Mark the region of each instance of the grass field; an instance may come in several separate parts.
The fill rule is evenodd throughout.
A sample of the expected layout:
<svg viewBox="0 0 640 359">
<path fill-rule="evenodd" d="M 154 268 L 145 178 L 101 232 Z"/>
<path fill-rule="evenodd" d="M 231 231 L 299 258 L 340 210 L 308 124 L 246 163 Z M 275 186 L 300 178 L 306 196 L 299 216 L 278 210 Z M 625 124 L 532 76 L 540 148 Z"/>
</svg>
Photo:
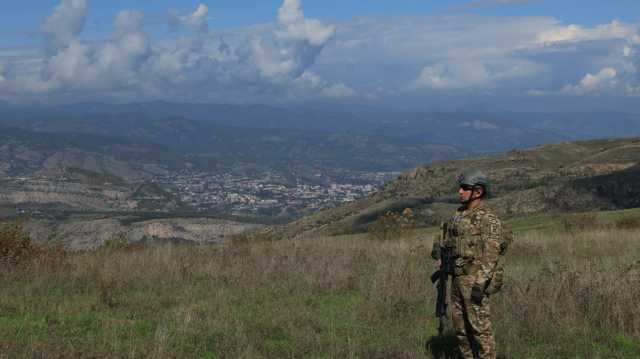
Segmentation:
<svg viewBox="0 0 640 359">
<path fill-rule="evenodd" d="M 398 239 L 382 241 L 363 235 L 249 243 L 240 241 L 224 246 L 113 247 L 86 253 L 51 252 L 19 264 L 4 265 L 0 271 L 0 358 L 347 358 L 434 358 L 451 350 L 449 338 L 437 339 L 434 312 L 435 291 L 429 280 L 434 264 L 428 256 L 434 229 L 413 231 Z M 507 287 L 492 298 L 498 349 L 502 358 L 640 358 L 640 226 L 633 225 L 640 213 L 633 211 L 589 215 L 549 216 L 512 221 L 518 236 L 506 261 Z"/>
</svg>

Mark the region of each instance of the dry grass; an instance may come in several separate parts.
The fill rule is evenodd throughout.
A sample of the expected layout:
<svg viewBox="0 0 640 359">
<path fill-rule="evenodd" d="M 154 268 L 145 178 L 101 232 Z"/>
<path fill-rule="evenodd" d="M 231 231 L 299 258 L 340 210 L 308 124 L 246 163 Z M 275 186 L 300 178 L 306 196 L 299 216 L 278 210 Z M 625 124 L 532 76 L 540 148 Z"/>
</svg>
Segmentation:
<svg viewBox="0 0 640 359">
<path fill-rule="evenodd" d="M 640 262 L 636 256 L 640 251 L 640 237 L 637 232 L 607 229 L 597 229 L 579 232 L 561 233 L 529 232 L 520 236 L 507 265 L 511 286 L 501 295 L 496 297 L 497 307 L 502 309 L 495 316 L 502 333 L 503 351 L 519 353 L 513 357 L 549 358 L 630 358 L 640 356 L 640 307 L 633 304 L 640 296 Z"/>
<path fill-rule="evenodd" d="M 570 233 L 577 232 L 581 233 L 587 230 L 595 230 L 599 229 L 605 225 L 599 218 L 597 213 L 593 212 L 588 213 L 572 214 L 563 216 L 561 220 L 562 229 L 566 232 Z"/>
<path fill-rule="evenodd" d="M 23 266 L 5 266 L 0 273 L 0 358 L 66 358 L 70 357 L 157 358 L 195 357 L 206 358 L 431 358 L 439 349 L 435 340 L 434 289 L 428 280 L 433 265 L 427 253 L 431 241 L 415 233 L 401 240 L 371 241 L 368 235 L 277 241 L 238 241 L 228 246 L 187 246 L 139 247 L 113 246 L 99 251 L 61 255 L 54 267 L 36 259 Z M 606 228 L 557 234 L 531 231 L 518 236 L 507 260 L 507 287 L 494 298 L 495 323 L 500 352 L 507 358 L 637 358 L 640 354 L 640 263 L 640 239 L 637 231 Z"/>
</svg>

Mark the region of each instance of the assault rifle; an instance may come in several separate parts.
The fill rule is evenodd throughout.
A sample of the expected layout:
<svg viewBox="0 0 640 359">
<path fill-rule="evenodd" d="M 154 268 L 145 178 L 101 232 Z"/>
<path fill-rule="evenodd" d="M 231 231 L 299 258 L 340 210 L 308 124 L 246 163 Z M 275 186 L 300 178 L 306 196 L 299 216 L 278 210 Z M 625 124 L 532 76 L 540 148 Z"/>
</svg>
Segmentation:
<svg viewBox="0 0 640 359">
<path fill-rule="evenodd" d="M 439 321 L 438 330 L 440 336 L 442 336 L 444 332 L 447 315 L 447 281 L 449 276 L 454 274 L 455 262 L 454 251 L 452 247 L 446 244 L 445 246 L 440 248 L 440 268 L 431 275 L 431 283 L 437 283 L 437 292 L 436 309 L 435 314 Z M 448 223 L 445 222 L 442 227 L 442 238 L 445 239 L 449 237 L 448 228 Z"/>
</svg>

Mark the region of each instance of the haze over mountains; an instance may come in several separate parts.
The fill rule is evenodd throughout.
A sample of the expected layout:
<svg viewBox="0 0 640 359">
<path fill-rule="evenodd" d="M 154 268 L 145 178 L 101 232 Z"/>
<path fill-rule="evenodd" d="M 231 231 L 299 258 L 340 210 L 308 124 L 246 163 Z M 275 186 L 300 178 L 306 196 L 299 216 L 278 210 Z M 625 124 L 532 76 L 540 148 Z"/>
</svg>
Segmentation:
<svg viewBox="0 0 640 359">
<path fill-rule="evenodd" d="M 401 171 L 432 162 L 531 147 L 540 144 L 570 140 L 640 135 L 640 118 L 634 114 L 614 113 L 562 114 L 491 112 L 466 113 L 462 112 L 443 113 L 358 106 L 343 106 L 276 107 L 260 105 L 236 105 L 149 102 L 124 104 L 85 103 L 51 107 L 19 106 L 5 103 L 0 105 L 0 171 L 6 178 L 37 177 L 39 182 L 27 185 L 10 180 L 4 191 L 14 188 L 21 191 L 3 194 L 10 203 L 64 203 L 64 208 L 103 210 L 174 210 L 182 207 L 179 193 L 158 194 L 162 186 L 145 203 L 131 198 L 141 183 L 152 181 L 170 183 L 174 174 L 187 172 L 188 176 L 227 174 L 241 178 L 277 178 L 274 183 L 289 186 L 316 185 L 329 186 L 333 183 L 357 183 L 378 185 L 381 174 Z M 72 199 L 60 196 L 50 200 L 38 190 L 36 196 L 24 188 L 42 188 L 42 181 L 52 183 L 57 192 L 73 191 Z M 290 200 L 283 199 L 282 215 L 301 214 L 306 205 L 296 204 L 292 210 Z M 57 182 L 60 174 L 85 179 L 75 183 L 75 189 Z M 117 193 L 118 200 L 106 199 L 104 193 Z M 162 199 L 171 206 L 157 205 Z M 75 196 L 79 193 L 86 197 L 85 201 Z M 317 203 L 310 208 L 327 206 Z"/>
<path fill-rule="evenodd" d="M 558 141 L 640 135 L 640 116 L 622 113 L 570 113 L 564 114 L 488 112 L 470 113 L 437 113 L 356 106 L 297 108 L 285 108 L 257 105 L 253 106 L 151 102 L 119 105 L 90 103 L 53 107 L 28 107 L 0 105 L 0 124 L 9 127 L 2 130 L 5 140 L 19 141 L 26 149 L 38 151 L 74 150 L 98 154 L 126 162 L 148 162 L 170 169 L 181 168 L 186 162 L 207 168 L 231 165 L 238 162 L 290 166 L 300 164 L 322 167 L 383 171 L 398 171 L 435 160 L 458 158 L 471 154 L 498 152 Z M 104 172 L 127 177 L 130 175 L 108 168 Z M 139 176 L 148 175 L 142 169 Z"/>
</svg>

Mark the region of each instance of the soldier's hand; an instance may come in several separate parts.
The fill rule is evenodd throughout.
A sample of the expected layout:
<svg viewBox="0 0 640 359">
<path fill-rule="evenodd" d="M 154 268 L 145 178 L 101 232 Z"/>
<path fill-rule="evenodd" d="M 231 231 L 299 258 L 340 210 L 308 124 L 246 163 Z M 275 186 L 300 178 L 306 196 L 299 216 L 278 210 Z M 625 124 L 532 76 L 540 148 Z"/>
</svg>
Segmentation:
<svg viewBox="0 0 640 359">
<path fill-rule="evenodd" d="M 440 259 L 441 249 L 439 242 L 435 241 L 434 242 L 432 246 L 432 249 L 430 254 L 433 259 Z"/>
<path fill-rule="evenodd" d="M 440 269 L 441 267 L 441 262 L 442 264 L 441 260 L 436 260 L 435 265 L 435 269 Z"/>
<path fill-rule="evenodd" d="M 481 303 L 483 298 L 484 298 L 484 289 L 478 284 L 474 284 L 472 288 L 471 295 L 471 299 L 474 303 L 479 304 Z"/>
</svg>

